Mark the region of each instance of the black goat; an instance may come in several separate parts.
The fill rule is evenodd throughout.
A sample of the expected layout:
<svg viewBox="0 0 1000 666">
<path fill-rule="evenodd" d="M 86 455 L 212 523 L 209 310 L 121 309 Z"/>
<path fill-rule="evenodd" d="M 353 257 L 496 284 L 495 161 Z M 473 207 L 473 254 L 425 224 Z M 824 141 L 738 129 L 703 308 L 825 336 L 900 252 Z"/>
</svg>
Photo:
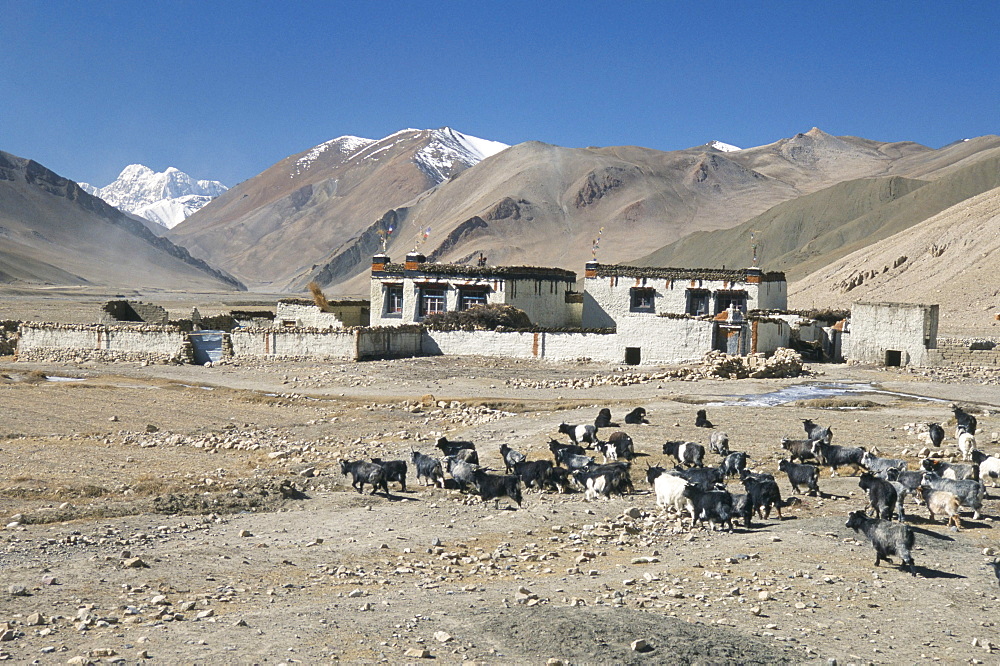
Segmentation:
<svg viewBox="0 0 1000 666">
<path fill-rule="evenodd" d="M 862 459 L 866 451 L 861 447 L 848 447 L 828 444 L 820 441 L 818 451 L 819 457 L 821 464 L 831 467 L 831 475 L 835 476 L 838 468 L 846 466 L 852 466 L 856 469 L 862 467 Z"/>
<path fill-rule="evenodd" d="M 945 437 L 945 432 L 943 427 L 937 423 L 928 423 L 928 432 L 931 444 L 935 447 L 940 447 Z"/>
<path fill-rule="evenodd" d="M 555 461 L 558 466 L 560 451 L 565 451 L 569 454 L 576 455 L 585 455 L 586 450 L 581 446 L 573 444 L 564 444 L 555 440 L 550 440 L 549 444 L 549 448 L 553 455 Z"/>
<path fill-rule="evenodd" d="M 803 426 L 809 440 L 820 440 L 827 445 L 831 444 L 833 434 L 831 426 L 823 427 L 816 424 L 810 419 L 803 419 Z"/>
<path fill-rule="evenodd" d="M 706 492 L 714 489 L 716 485 L 724 483 L 725 479 L 721 471 L 717 468 L 684 468 L 677 466 L 672 472 L 677 475 Z"/>
<path fill-rule="evenodd" d="M 977 425 L 977 421 L 976 417 L 970 414 L 957 405 L 952 404 L 952 409 L 958 426 L 964 428 L 966 432 L 972 435 L 976 435 Z"/>
<path fill-rule="evenodd" d="M 489 474 L 485 470 L 476 468 L 473 473 L 473 483 L 481 498 L 484 503 L 494 499 L 496 509 L 500 508 L 498 504 L 500 498 L 506 497 L 515 503 L 520 507 L 522 503 L 522 496 L 520 480 L 517 476 L 509 475 L 499 475 Z"/>
<path fill-rule="evenodd" d="M 573 475 L 574 479 L 585 491 L 585 500 L 591 500 L 601 496 L 607 498 L 613 493 L 624 495 L 626 491 L 634 492 L 629 473 L 629 463 L 614 463 L 602 465 L 594 465 L 577 470 Z"/>
<path fill-rule="evenodd" d="M 349 461 L 341 459 L 340 466 L 342 475 L 352 474 L 352 485 L 359 493 L 363 493 L 363 487 L 366 482 L 372 485 L 372 496 L 380 487 L 388 498 L 389 493 L 383 468 L 379 464 L 363 461 Z"/>
<path fill-rule="evenodd" d="M 474 478 L 474 473 L 479 469 L 478 465 L 471 464 L 454 456 L 449 456 L 444 459 L 447 471 L 452 477 L 461 492 L 473 489 L 475 487 Z"/>
<path fill-rule="evenodd" d="M 506 469 L 506 473 L 510 474 L 513 470 L 516 463 L 525 461 L 527 457 L 523 454 L 510 448 L 506 443 L 502 443 L 499 448 L 499 451 L 504 461 Z"/>
<path fill-rule="evenodd" d="M 818 456 L 820 440 L 804 439 L 806 440 L 795 440 L 784 438 L 781 441 L 781 447 L 788 452 L 791 460 L 794 461 L 804 462 L 808 459 L 813 460 L 818 460 Z"/>
<path fill-rule="evenodd" d="M 733 516 L 736 518 L 742 518 L 744 523 L 744 528 L 750 528 L 752 525 L 751 521 L 755 510 L 748 493 L 732 494 L 733 508 Z"/>
<path fill-rule="evenodd" d="M 642 407 L 637 407 L 626 415 L 625 420 L 625 424 L 636 425 L 646 424 L 649 422 L 646 418 L 646 410 Z"/>
<path fill-rule="evenodd" d="M 885 520 L 893 520 L 893 509 L 897 506 L 898 494 L 891 482 L 877 477 L 869 472 L 864 472 L 859 479 L 859 487 L 866 491 L 870 506 L 875 517 Z"/>
<path fill-rule="evenodd" d="M 745 452 L 732 452 L 725 457 L 718 469 L 726 477 L 739 476 L 742 470 L 746 469 L 748 456 Z"/>
<path fill-rule="evenodd" d="M 399 482 L 401 487 L 401 492 L 406 492 L 406 477 L 408 469 L 405 461 L 400 460 L 384 461 L 380 458 L 371 458 L 372 463 L 380 465 L 383 469 L 386 482 Z"/>
<path fill-rule="evenodd" d="M 674 456 L 679 463 L 688 465 L 702 467 L 705 453 L 705 446 L 692 442 L 669 441 L 663 444 L 662 450 L 664 454 Z"/>
<path fill-rule="evenodd" d="M 557 464 L 563 465 L 569 470 L 574 471 L 594 464 L 594 457 L 570 453 L 564 449 L 556 453 L 556 460 Z"/>
<path fill-rule="evenodd" d="M 524 484 L 526 488 L 535 488 L 541 490 L 548 488 L 554 490 L 565 489 L 567 484 L 564 477 L 561 484 L 553 472 L 554 468 L 552 462 L 545 460 L 515 462 L 513 468 L 515 475 L 519 477 Z"/>
<path fill-rule="evenodd" d="M 696 412 L 695 426 L 705 428 L 715 428 L 711 421 L 708 420 L 706 411 L 705 409 L 701 409 Z"/>
<path fill-rule="evenodd" d="M 729 492 L 723 489 L 715 489 L 708 491 L 704 491 L 696 487 L 692 487 L 687 490 L 687 495 L 692 502 L 694 513 L 692 523 L 708 521 L 713 531 L 715 530 L 716 522 L 720 523 L 731 532 L 733 531 L 733 519 L 734 515 L 733 498 Z"/>
<path fill-rule="evenodd" d="M 424 482 L 420 485 L 427 485 L 427 480 L 432 485 L 438 485 L 442 488 L 445 488 L 444 474 L 441 462 L 437 459 L 431 456 L 415 451 L 411 451 L 411 459 L 416 469 L 416 476 L 419 484 L 423 478 Z"/>
<path fill-rule="evenodd" d="M 815 496 L 820 494 L 818 483 L 819 470 L 817 466 L 809 464 L 798 464 L 784 459 L 779 462 L 778 469 L 786 474 L 791 485 L 795 493 L 800 493 L 800 486 L 805 486 L 811 496 Z"/>
<path fill-rule="evenodd" d="M 777 511 L 778 519 L 782 521 L 781 509 L 782 501 L 779 488 L 773 477 L 769 478 L 744 470 L 740 477 L 753 508 L 761 518 L 768 519 L 772 508 Z"/>
<path fill-rule="evenodd" d="M 595 420 L 594 425 L 597 429 L 614 427 L 618 427 L 618 423 L 613 423 L 610 409 L 606 408 L 602 408 Z"/>
<path fill-rule="evenodd" d="M 883 560 L 891 562 L 890 556 L 898 555 L 911 574 L 916 575 L 913 559 L 911 554 L 915 541 L 912 529 L 906 525 L 876 518 L 868 518 L 863 511 L 854 511 L 849 516 L 846 526 L 858 533 L 864 533 L 875 549 L 876 553 L 875 567 Z"/>
<path fill-rule="evenodd" d="M 478 454 L 474 443 L 466 441 L 449 442 L 445 436 L 438 439 L 436 446 L 442 451 L 442 454 L 446 457 L 452 456 L 470 464 L 477 465 L 479 464 Z"/>
</svg>

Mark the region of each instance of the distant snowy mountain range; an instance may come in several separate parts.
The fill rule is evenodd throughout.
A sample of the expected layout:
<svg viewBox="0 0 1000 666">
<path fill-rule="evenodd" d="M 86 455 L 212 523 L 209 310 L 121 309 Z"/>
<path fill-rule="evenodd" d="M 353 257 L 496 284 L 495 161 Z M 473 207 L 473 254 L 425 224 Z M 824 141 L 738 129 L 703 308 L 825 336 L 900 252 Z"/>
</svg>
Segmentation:
<svg viewBox="0 0 1000 666">
<path fill-rule="evenodd" d="M 158 173 L 143 165 L 134 164 L 126 167 L 115 181 L 104 187 L 98 188 L 86 183 L 78 183 L 83 190 L 104 200 L 113 206 L 171 229 L 229 188 L 217 181 L 197 180 L 173 167 Z"/>
</svg>

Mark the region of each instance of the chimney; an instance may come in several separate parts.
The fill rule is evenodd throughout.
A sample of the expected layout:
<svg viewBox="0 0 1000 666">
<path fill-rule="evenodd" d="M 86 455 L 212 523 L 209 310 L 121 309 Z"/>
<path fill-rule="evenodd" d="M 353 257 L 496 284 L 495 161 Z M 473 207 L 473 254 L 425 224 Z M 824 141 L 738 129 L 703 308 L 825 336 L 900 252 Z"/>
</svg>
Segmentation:
<svg viewBox="0 0 1000 666">
<path fill-rule="evenodd" d="M 389 264 L 391 260 L 385 253 L 380 253 L 373 256 L 372 261 L 372 271 L 375 272 L 380 271 L 384 271 L 387 264 Z"/>
<path fill-rule="evenodd" d="M 597 270 L 600 264 L 595 260 L 591 260 L 593 261 L 588 261 L 585 265 L 585 278 L 597 278 Z"/>
<path fill-rule="evenodd" d="M 417 270 L 420 263 L 424 263 L 426 259 L 424 255 L 416 251 L 412 251 L 406 255 L 404 267 L 407 270 Z"/>
</svg>

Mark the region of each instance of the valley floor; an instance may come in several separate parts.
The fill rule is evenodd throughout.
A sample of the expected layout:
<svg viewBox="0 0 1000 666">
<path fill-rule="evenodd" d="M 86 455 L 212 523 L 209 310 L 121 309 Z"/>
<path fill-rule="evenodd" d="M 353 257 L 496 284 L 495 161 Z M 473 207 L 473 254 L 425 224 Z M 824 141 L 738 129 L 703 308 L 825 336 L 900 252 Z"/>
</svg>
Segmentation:
<svg viewBox="0 0 1000 666">
<path fill-rule="evenodd" d="M 0 365 L 0 562 L 0 656 L 19 662 L 64 663 L 77 656 L 96 662 L 149 659 L 167 663 L 419 662 L 422 649 L 438 663 L 724 663 L 837 662 L 843 663 L 996 662 L 1000 587 L 992 566 L 999 493 L 990 487 L 982 521 L 966 513 L 958 533 L 929 521 L 924 507 L 907 505 L 917 541 L 915 578 L 892 564 L 875 568 L 871 545 L 844 526 L 847 514 L 865 505 L 855 476 L 821 474 L 822 498 L 800 496 L 781 513 L 730 533 L 681 529 L 658 510 L 643 474 L 646 465 L 668 464 L 660 449 L 665 440 L 707 441 L 709 432 L 694 427 L 694 412 L 704 406 L 716 427 L 729 433 L 732 449 L 750 452 L 753 468 L 777 473 L 781 436 L 799 437 L 803 417 L 834 427 L 835 443 L 862 445 L 916 464 L 921 444 L 903 425 L 949 419 L 951 400 L 979 408 L 979 448 L 996 454 L 1000 386 L 928 380 L 918 375 L 842 366 L 811 366 L 816 375 L 791 380 L 691 381 L 651 379 L 658 369 L 467 358 L 431 358 L 363 363 L 246 363 L 215 366 L 29 365 L 5 358 Z M 543 459 L 560 422 L 587 423 L 606 405 L 617 420 L 638 404 L 647 407 L 650 426 L 625 426 L 640 453 L 633 467 L 636 495 L 585 503 L 582 494 L 527 494 L 520 510 L 495 509 L 457 491 L 421 487 L 411 472 L 405 493 L 392 483 L 391 498 L 356 494 L 338 469 L 340 458 L 408 458 L 411 448 L 431 454 L 438 434 L 476 442 L 483 464 L 502 471 L 499 443 Z M 792 386 L 833 383 L 863 390 L 846 396 L 765 407 L 716 404 Z M 779 477 L 783 497 L 794 497 L 786 481 Z M 630 650 L 642 638 L 650 651 Z"/>
</svg>

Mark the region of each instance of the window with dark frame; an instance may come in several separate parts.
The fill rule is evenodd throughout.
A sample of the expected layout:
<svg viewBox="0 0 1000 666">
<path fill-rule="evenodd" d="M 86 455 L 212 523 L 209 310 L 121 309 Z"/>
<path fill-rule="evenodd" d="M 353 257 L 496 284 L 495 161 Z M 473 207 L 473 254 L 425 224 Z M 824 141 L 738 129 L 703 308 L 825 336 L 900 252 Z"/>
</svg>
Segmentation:
<svg viewBox="0 0 1000 666">
<path fill-rule="evenodd" d="M 652 288 L 645 288 L 635 287 L 630 289 L 630 311 L 635 312 L 649 312 L 651 313 L 655 311 L 655 290 Z"/>
<path fill-rule="evenodd" d="M 711 291 L 702 289 L 687 289 L 687 301 L 686 314 L 695 316 L 708 315 L 711 297 Z"/>
<path fill-rule="evenodd" d="M 384 313 L 389 316 L 401 316 L 403 311 L 403 285 L 386 285 L 385 290 L 385 306 Z"/>
<path fill-rule="evenodd" d="M 487 289 L 483 287 L 467 287 L 459 289 L 459 310 L 463 311 L 478 306 L 485 306 L 487 303 Z"/>
<path fill-rule="evenodd" d="M 719 291 L 716 295 L 716 299 L 715 314 L 718 314 L 732 307 L 745 313 L 747 308 L 747 294 L 743 291 Z"/>
<path fill-rule="evenodd" d="M 420 315 L 421 317 L 437 313 L 445 312 L 445 289 L 441 288 L 425 287 L 420 289 Z"/>
</svg>

